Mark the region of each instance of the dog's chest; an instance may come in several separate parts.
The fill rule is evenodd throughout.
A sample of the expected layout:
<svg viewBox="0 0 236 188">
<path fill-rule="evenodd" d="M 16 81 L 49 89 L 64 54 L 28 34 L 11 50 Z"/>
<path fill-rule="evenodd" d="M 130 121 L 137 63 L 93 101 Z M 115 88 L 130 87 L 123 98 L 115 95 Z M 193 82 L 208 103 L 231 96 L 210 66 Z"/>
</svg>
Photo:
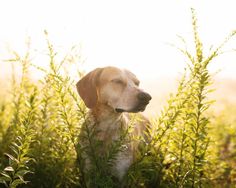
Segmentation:
<svg viewBox="0 0 236 188">
<path fill-rule="evenodd" d="M 95 137 L 101 144 L 99 149 L 101 154 L 104 154 L 108 152 L 112 152 L 113 151 L 108 151 L 112 148 L 118 147 L 119 148 L 116 153 L 116 157 L 112 169 L 113 174 L 119 178 L 121 180 L 124 175 L 127 171 L 133 161 L 133 148 L 131 140 L 129 126 L 128 122 L 128 118 L 124 117 L 115 120 L 111 120 L 99 122 L 95 124 L 96 133 Z"/>
</svg>

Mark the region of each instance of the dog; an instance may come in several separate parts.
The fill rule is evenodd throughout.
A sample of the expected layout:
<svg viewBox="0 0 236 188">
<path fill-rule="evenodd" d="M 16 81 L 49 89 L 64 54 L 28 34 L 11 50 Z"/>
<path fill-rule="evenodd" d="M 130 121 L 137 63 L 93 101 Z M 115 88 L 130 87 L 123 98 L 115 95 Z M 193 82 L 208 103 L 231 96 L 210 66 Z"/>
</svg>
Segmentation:
<svg viewBox="0 0 236 188">
<path fill-rule="evenodd" d="M 98 68 L 90 72 L 86 75 L 76 84 L 77 90 L 85 105 L 90 109 L 88 117 L 89 121 L 88 129 L 95 128 L 98 132 L 95 138 L 103 143 L 100 149 L 99 154 L 105 153 L 109 146 L 111 144 L 121 137 L 121 130 L 125 130 L 128 129 L 131 117 L 129 113 L 136 113 L 144 111 L 152 98 L 151 95 L 139 88 L 139 81 L 135 75 L 132 72 L 114 67 L 108 66 L 110 67 Z M 139 141 L 132 141 L 132 139 L 126 139 L 125 148 L 117 153 L 115 162 L 112 168 L 112 173 L 121 181 L 131 165 L 135 160 L 135 154 L 138 149 Z M 145 132 L 148 128 L 149 122 L 144 116 L 140 116 L 140 121 L 133 126 L 133 130 L 125 137 L 144 137 Z M 81 136 L 80 141 L 81 146 L 85 148 L 88 144 L 85 139 Z M 88 156 L 84 156 L 86 159 L 85 169 L 89 169 L 89 163 Z M 81 135 L 85 131 L 85 127 L 81 127 Z"/>
</svg>

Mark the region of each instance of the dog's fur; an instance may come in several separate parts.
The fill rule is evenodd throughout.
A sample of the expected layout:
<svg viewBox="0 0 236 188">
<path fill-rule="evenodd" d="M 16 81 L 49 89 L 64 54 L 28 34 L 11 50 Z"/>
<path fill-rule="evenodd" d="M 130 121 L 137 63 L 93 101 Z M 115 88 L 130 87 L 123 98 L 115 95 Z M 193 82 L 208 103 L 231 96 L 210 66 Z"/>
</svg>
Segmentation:
<svg viewBox="0 0 236 188">
<path fill-rule="evenodd" d="M 103 145 L 100 150 L 101 154 L 106 151 L 111 143 L 120 138 L 121 134 L 120 130 L 124 130 L 128 129 L 130 118 L 128 112 L 135 113 L 145 110 L 146 106 L 151 99 L 150 95 L 139 88 L 139 81 L 134 74 L 129 71 L 120 69 L 115 67 L 106 67 L 104 68 L 98 68 L 87 74 L 76 84 L 78 92 L 85 104 L 90 110 L 89 114 L 90 124 L 88 128 L 92 129 L 92 124 L 94 124 L 97 131 L 96 139 L 102 141 Z M 126 144 L 126 148 L 118 153 L 116 159 L 113 169 L 113 174 L 121 181 L 128 169 L 135 159 L 135 155 L 138 145 L 137 141 L 133 141 L 128 137 L 135 136 L 144 136 L 144 132 L 147 128 L 148 121 L 142 117 L 138 124 L 134 126 L 132 133 L 127 135 Z M 81 146 L 85 145 L 85 141 L 81 141 Z M 85 129 L 82 126 L 81 135 Z"/>
</svg>

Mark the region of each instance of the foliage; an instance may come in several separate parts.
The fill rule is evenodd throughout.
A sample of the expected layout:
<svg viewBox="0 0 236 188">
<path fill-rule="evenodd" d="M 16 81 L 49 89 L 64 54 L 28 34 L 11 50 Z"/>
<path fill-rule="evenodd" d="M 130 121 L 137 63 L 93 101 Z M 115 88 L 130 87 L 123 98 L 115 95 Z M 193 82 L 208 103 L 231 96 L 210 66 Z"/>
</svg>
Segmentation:
<svg viewBox="0 0 236 188">
<path fill-rule="evenodd" d="M 135 121 L 140 121 L 135 115 L 128 129 L 123 131 L 120 138 L 109 146 L 107 151 L 102 155 L 97 154 L 102 143 L 93 136 L 97 134 L 96 129 L 87 129 L 91 123 L 87 122 L 87 110 L 75 91 L 75 82 L 68 75 L 66 68 L 68 64 L 74 63 L 79 60 L 77 54 L 73 51 L 61 60 L 57 59 L 57 54 L 49 39 L 46 30 L 45 33 L 49 59 L 48 70 L 31 64 L 30 45 L 24 57 L 13 51 L 13 57 L 5 63 L 11 63 L 13 70 L 10 97 L 0 103 L 0 187 L 27 187 L 31 188 L 62 187 L 106 187 L 214 187 L 221 185 L 227 187 L 235 185 L 236 181 L 236 175 L 235 166 L 236 162 L 235 137 L 235 118 L 228 119 L 229 115 L 226 110 L 227 117 L 223 114 L 218 117 L 212 117 L 207 111 L 213 102 L 208 95 L 212 90 L 210 86 L 213 81 L 207 67 L 219 53 L 224 45 L 236 32 L 233 32 L 214 50 L 208 55 L 203 54 L 203 45 L 197 32 L 197 20 L 194 10 L 192 10 L 192 22 L 194 38 L 195 52 L 194 56 L 187 49 L 179 49 L 190 61 L 185 71 L 175 94 L 171 94 L 166 106 L 158 117 L 153 120 L 152 125 L 147 133 L 148 141 L 142 140 L 138 157 L 127 173 L 122 184 L 110 173 L 110 169 L 118 153 L 123 147 Z M 30 79 L 29 70 L 32 66 L 45 74 L 43 78 L 35 82 Z M 91 162 L 91 168 L 86 175 L 82 170 L 86 161 L 83 152 L 89 157 Z M 86 147 L 82 147 L 78 141 L 84 137 L 90 142 Z M 21 67 L 20 82 L 14 71 L 16 65 Z M 84 134 L 79 136 L 82 125 L 85 129 Z M 83 73 L 79 66 L 78 79 Z"/>
</svg>

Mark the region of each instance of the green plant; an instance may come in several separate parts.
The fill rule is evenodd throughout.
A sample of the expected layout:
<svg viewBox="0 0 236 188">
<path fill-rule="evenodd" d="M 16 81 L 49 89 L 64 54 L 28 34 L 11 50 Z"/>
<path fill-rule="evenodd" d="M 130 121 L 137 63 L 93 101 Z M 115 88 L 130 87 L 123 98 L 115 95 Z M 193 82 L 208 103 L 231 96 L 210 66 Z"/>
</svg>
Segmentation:
<svg viewBox="0 0 236 188">
<path fill-rule="evenodd" d="M 33 92 L 29 97 L 28 101 L 26 101 L 27 110 L 26 114 L 22 115 L 22 120 L 17 124 L 17 128 L 16 132 L 17 136 L 16 138 L 9 147 L 11 148 L 11 152 L 13 152 L 13 154 L 5 153 L 5 154 L 8 158 L 9 162 L 8 166 L 4 168 L 4 169 L 1 173 L 0 182 L 5 184 L 8 187 L 14 188 L 21 184 L 25 184 L 28 182 L 23 179 L 25 175 L 31 172 L 29 168 L 29 163 L 33 161 L 34 160 L 30 155 L 31 146 L 34 141 L 35 132 L 33 128 L 37 120 L 37 115 L 36 111 L 37 105 L 36 101 L 37 89 L 35 88 Z"/>
<path fill-rule="evenodd" d="M 231 37 L 235 35 L 235 31 L 231 33 L 220 46 L 215 49 L 211 54 L 206 57 L 204 56 L 202 43 L 198 35 L 197 26 L 197 19 L 194 11 L 192 8 L 192 21 L 196 55 L 194 56 L 187 50 L 180 49 L 181 52 L 186 55 L 190 62 L 181 80 L 176 94 L 171 96 L 166 107 L 161 113 L 160 117 L 155 120 L 153 124 L 154 126 L 153 130 L 151 130 L 152 138 L 144 153 L 141 156 L 139 161 L 135 165 L 134 170 L 130 172 L 136 185 L 141 185 L 150 187 L 150 179 L 152 183 L 151 187 L 209 187 L 210 185 L 209 180 L 211 176 L 206 170 L 211 164 L 207 156 L 209 144 L 211 144 L 210 137 L 209 118 L 206 112 L 210 106 L 215 101 L 208 99 L 208 94 L 213 91 L 209 86 L 211 85 L 211 77 L 208 71 L 208 64 L 217 56 L 224 45 Z"/>
</svg>

